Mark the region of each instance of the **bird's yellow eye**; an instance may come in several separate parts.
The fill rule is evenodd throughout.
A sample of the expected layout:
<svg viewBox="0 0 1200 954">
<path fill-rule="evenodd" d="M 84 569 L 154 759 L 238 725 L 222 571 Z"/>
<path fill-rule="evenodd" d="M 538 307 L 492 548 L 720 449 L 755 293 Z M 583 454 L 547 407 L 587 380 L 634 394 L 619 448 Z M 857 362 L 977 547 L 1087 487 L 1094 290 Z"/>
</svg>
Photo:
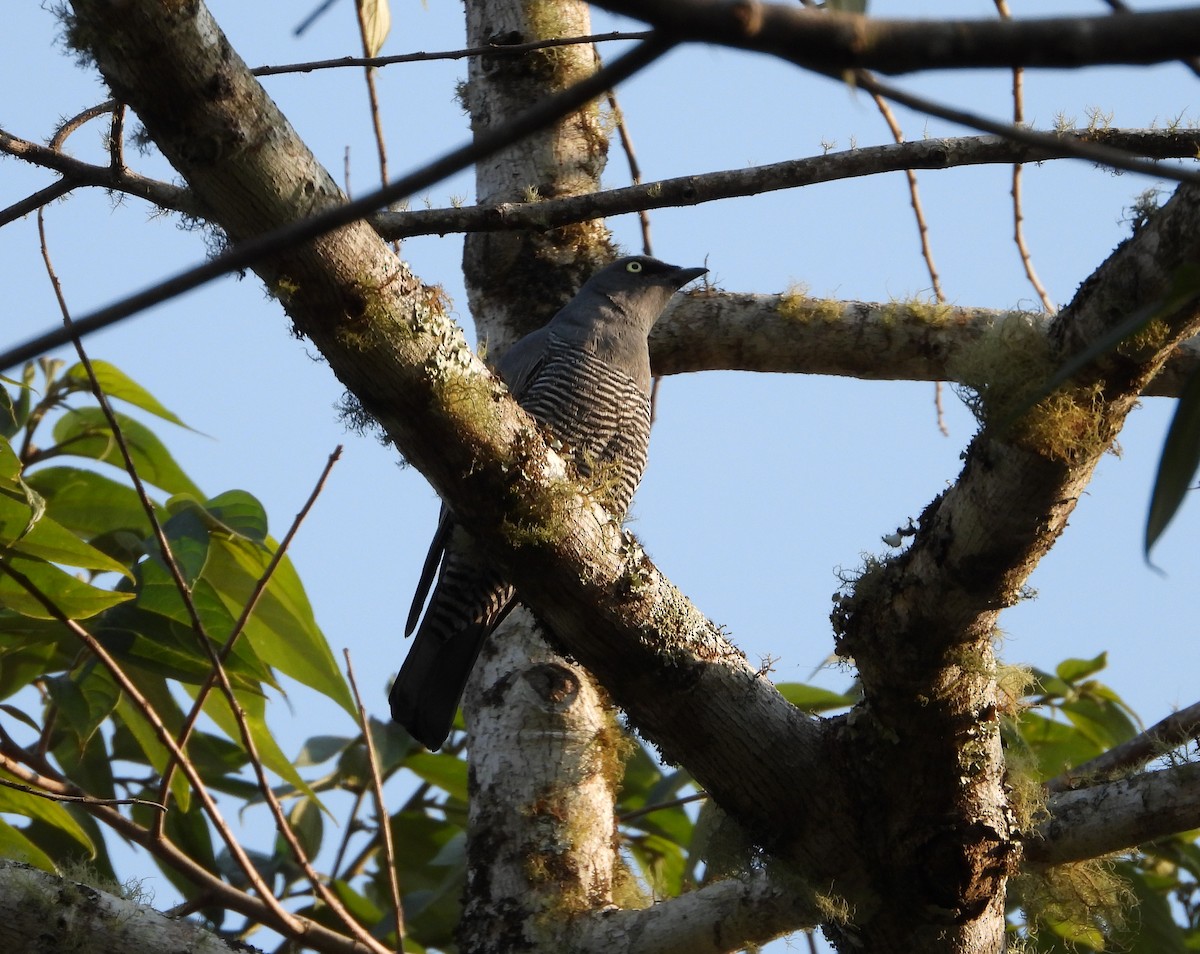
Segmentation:
<svg viewBox="0 0 1200 954">
<path fill-rule="evenodd" d="M 630 261 L 626 267 L 628 272 L 633 273 L 639 273 L 642 271 L 643 267 L 642 263 L 638 261 Z"/>
</svg>

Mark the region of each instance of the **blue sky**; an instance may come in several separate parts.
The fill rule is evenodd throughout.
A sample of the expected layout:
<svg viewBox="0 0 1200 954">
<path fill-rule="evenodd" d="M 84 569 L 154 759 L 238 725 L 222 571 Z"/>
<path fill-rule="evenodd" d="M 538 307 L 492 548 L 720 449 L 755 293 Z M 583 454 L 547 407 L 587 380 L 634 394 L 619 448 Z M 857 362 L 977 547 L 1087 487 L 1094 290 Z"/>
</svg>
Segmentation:
<svg viewBox="0 0 1200 954">
<path fill-rule="evenodd" d="M 655 561 L 755 661 L 770 656 L 778 680 L 806 680 L 832 651 L 828 613 L 840 573 L 887 549 L 880 538 L 919 513 L 955 477 L 975 423 L 949 388 L 943 394 L 949 438 L 938 432 L 931 384 L 865 382 L 824 377 L 715 373 L 664 380 L 647 474 L 634 506 L 634 529 Z M 346 453 L 291 552 L 335 653 L 349 646 L 369 708 L 384 716 L 386 685 L 405 652 L 400 629 L 436 517 L 437 501 L 424 479 L 373 438 L 345 432 L 334 410 L 341 389 L 310 346 L 291 337 L 285 316 L 253 277 L 221 280 L 91 338 L 90 353 L 122 367 L 199 432 L 165 435 L 184 467 L 209 494 L 242 487 L 266 502 L 274 532 L 281 535 L 337 443 Z M 1110 652 L 1107 680 L 1150 723 L 1195 700 L 1200 647 L 1194 632 L 1197 507 L 1187 506 L 1154 554 L 1163 576 L 1142 561 L 1141 536 L 1154 469 L 1173 404 L 1149 398 L 1120 438 L 1122 455 L 1105 457 L 1067 532 L 1030 580 L 1039 595 L 1003 615 L 1004 659 L 1049 668 L 1065 657 Z M 801 282 L 816 294 L 878 302 L 930 294 L 903 176 L 896 174 L 652 214 L 655 252 L 676 265 L 708 264 L 711 281 L 730 291 L 779 292 Z M 783 63 L 713 48 L 680 49 L 618 91 L 646 180 L 781 160 L 891 140 L 869 98 Z M 51 252 L 72 308 L 80 315 L 203 259 L 204 237 L 130 199 L 120 203 L 93 189 L 47 210 Z M 1008 167 L 922 173 L 919 178 L 937 265 L 952 303 L 1032 309 L 1036 300 L 1012 244 Z M 1061 304 L 1128 232 L 1124 210 L 1156 180 L 1065 161 L 1028 167 L 1024 181 L 1027 237 L 1042 281 Z M 0 85 L 11 92 L 0 105 L 0 126 L 26 139 L 45 140 L 58 120 L 105 98 L 100 84 L 56 44 L 53 17 L 33 4 L 16 4 L 0 37 Z M 1098 108 L 1120 127 L 1195 121 L 1200 80 L 1179 64 L 1153 68 L 1037 72 L 1026 76 L 1026 116 L 1039 128 Z M 268 79 L 267 89 L 339 182 L 347 148 L 356 194 L 374 186 L 377 170 L 361 72 L 348 70 Z M 466 138 L 465 118 L 453 97 L 461 62 L 393 66 L 378 79 L 393 175 L 407 171 Z M 290 35 L 309 3 L 213 0 L 210 9 L 250 65 L 333 57 L 358 51 L 349 3 L 342 3 L 298 41 Z M 31 218 L 0 230 L 0 286 L 6 290 L 5 342 L 21 341 L 57 322 Z M 386 54 L 462 46 L 461 4 L 396 0 Z M 938 73 L 898 80 L 907 89 L 1001 119 L 1010 115 L 1008 72 Z M 442 283 L 469 325 L 459 268 L 461 238 L 410 239 L 402 252 L 424 281 Z M 294 749 L 310 733 L 354 731 L 337 709 L 299 692 L 274 720 Z M 879 15 L 993 16 L 991 2 L 872 3 Z M 0 163 L 0 206 L 49 184 L 50 177 L 8 160 Z M 469 175 L 460 175 L 412 201 L 440 206 L 473 196 Z M 1015 14 L 1103 13 L 1104 3 L 1012 3 Z M 908 139 L 968 132 L 897 109 Z M 104 126 L 92 123 L 70 141 L 77 156 L 99 160 Z M 628 250 L 641 249 L 637 221 L 629 215 L 608 223 Z M 146 174 L 173 177 L 159 158 L 131 153 L 131 163 Z M 605 184 L 627 184 L 625 161 L 614 144 Z M 833 668 L 815 681 L 844 690 L 850 673 Z M 169 903 L 170 888 L 159 878 L 159 907 Z M 597 33 L 617 24 L 597 13 Z"/>
</svg>

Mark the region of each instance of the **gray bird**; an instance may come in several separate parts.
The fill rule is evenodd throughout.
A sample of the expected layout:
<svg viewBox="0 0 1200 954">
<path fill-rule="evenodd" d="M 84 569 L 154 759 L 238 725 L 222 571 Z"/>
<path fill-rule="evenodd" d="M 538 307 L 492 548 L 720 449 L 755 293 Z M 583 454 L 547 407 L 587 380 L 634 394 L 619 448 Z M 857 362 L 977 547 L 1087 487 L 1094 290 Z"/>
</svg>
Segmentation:
<svg viewBox="0 0 1200 954">
<path fill-rule="evenodd" d="M 582 477 L 597 476 L 595 492 L 614 516 L 623 517 L 644 471 L 649 441 L 651 374 L 647 339 L 651 328 L 679 287 L 707 272 L 706 268 L 679 268 L 647 256 L 622 257 L 593 275 L 547 325 L 516 342 L 501 358 L 497 370 L 518 402 L 565 447 Z M 439 749 L 447 737 L 467 680 L 484 641 L 516 604 L 516 592 L 443 506 L 404 632 L 417 635 L 390 692 L 391 716 L 428 749 Z M 436 573 L 436 581 L 422 620 L 420 615 Z"/>
</svg>

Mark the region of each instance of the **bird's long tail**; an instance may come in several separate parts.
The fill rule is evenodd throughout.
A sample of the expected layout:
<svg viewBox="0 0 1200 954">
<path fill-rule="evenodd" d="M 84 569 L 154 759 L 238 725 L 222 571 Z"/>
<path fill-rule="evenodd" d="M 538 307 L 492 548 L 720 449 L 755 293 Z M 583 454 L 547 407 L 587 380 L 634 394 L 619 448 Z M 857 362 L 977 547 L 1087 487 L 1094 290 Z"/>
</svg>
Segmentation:
<svg viewBox="0 0 1200 954">
<path fill-rule="evenodd" d="M 452 550 L 444 560 L 424 617 L 389 695 L 392 717 L 423 745 L 432 750 L 440 748 L 448 736 L 467 681 L 484 641 L 515 605 L 515 590 L 491 568 Z"/>
</svg>

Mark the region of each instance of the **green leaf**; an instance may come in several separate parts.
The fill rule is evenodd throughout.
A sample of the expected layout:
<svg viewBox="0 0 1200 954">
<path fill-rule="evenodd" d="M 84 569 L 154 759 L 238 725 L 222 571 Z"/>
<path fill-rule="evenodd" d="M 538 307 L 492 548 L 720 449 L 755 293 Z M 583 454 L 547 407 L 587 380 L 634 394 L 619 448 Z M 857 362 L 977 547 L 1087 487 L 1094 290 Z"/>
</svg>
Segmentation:
<svg viewBox="0 0 1200 954">
<path fill-rule="evenodd" d="M 317 625 L 302 585 L 290 560 L 285 557 L 278 565 L 246 626 L 245 635 L 260 658 L 279 671 L 329 697 L 356 718 L 357 711 L 345 680 L 323 634 Z M 203 576 L 232 614 L 240 613 L 271 557 L 264 548 L 239 538 L 217 538 L 213 539 L 209 561 Z"/>
<path fill-rule="evenodd" d="M 1143 871 L 1126 862 L 1116 864 L 1116 870 L 1127 882 L 1137 900 L 1137 910 L 1132 919 L 1137 928 L 1124 933 L 1116 948 L 1130 954 L 1186 954 L 1188 948 L 1184 941 L 1183 930 L 1173 917 L 1169 903 L 1164 893 L 1150 887 Z"/>
<path fill-rule="evenodd" d="M 117 704 L 116 713 L 125 729 L 136 743 L 146 762 L 160 775 L 164 772 L 169 758 L 169 750 L 140 711 L 126 695 L 122 694 Z M 140 691 L 146 696 L 171 735 L 177 739 L 183 722 L 182 713 L 167 689 L 164 680 L 158 680 L 157 692 L 148 684 L 139 685 Z M 191 806 L 191 786 L 183 771 L 177 769 L 173 775 L 170 788 L 180 813 L 187 813 Z"/>
<path fill-rule="evenodd" d="M 686 865 L 682 847 L 668 839 L 651 834 L 630 839 L 629 849 L 655 896 L 677 897 L 682 888 L 682 880 Z"/>
<path fill-rule="evenodd" d="M 20 475 L 22 467 L 19 458 L 7 439 L 0 438 L 0 481 L 13 481 Z"/>
<path fill-rule="evenodd" d="M 1095 698 L 1082 698 L 1063 703 L 1062 710 L 1067 718 L 1102 750 L 1106 750 L 1132 738 L 1137 734 L 1137 728 L 1119 707 Z"/>
<path fill-rule="evenodd" d="M 218 495 L 205 502 L 204 507 L 207 513 L 216 521 L 221 528 L 244 537 L 259 544 L 265 544 L 267 540 L 268 526 L 266 511 L 257 498 L 245 491 L 234 489 Z"/>
<path fill-rule="evenodd" d="M 1037 757 L 1042 779 L 1054 778 L 1066 769 L 1077 766 L 1099 755 L 1103 749 L 1084 733 L 1073 726 L 1052 720 L 1033 712 L 1026 712 L 1021 715 L 1018 725 L 1020 737 Z"/>
<path fill-rule="evenodd" d="M 114 711 L 120 692 L 108 671 L 98 666 L 91 666 L 66 675 L 47 677 L 46 684 L 51 698 L 58 707 L 60 720 L 74 733 L 81 747 L 86 746 L 100 726 Z"/>
<path fill-rule="evenodd" d="M 35 560 L 16 553 L 0 561 L 22 574 L 43 594 L 48 597 L 56 608 L 69 619 L 86 619 L 131 598 L 131 594 L 101 589 L 84 582 L 56 567 L 41 560 Z M 0 572 L 0 609 L 7 609 L 37 619 L 53 619 L 54 617 L 41 602 L 6 573 Z"/>
<path fill-rule="evenodd" d="M 1200 372 L 1193 372 L 1180 395 L 1162 451 L 1156 476 L 1145 530 L 1144 553 L 1148 561 L 1150 551 L 1178 511 L 1200 465 Z"/>
<path fill-rule="evenodd" d="M 148 536 L 151 528 L 140 500 L 132 488 L 93 471 L 63 466 L 36 470 L 26 476 L 26 482 L 46 500 L 47 514 L 68 529 L 91 538 L 97 534 L 127 529 L 141 537 Z"/>
<path fill-rule="evenodd" d="M 47 562 L 106 572 L 117 572 L 129 577 L 131 573 L 125 566 L 84 541 L 49 517 L 36 518 L 28 505 L 0 492 L 0 548 L 38 558 Z"/>
<path fill-rule="evenodd" d="M 851 707 L 857 702 L 855 698 L 818 687 L 801 683 L 780 683 L 775 686 L 788 702 L 806 712 L 815 713 Z"/>
<path fill-rule="evenodd" d="M 1056 672 L 1059 678 L 1072 685 L 1106 668 L 1107 664 L 1107 652 L 1102 652 L 1091 660 L 1072 658 L 1066 659 L 1056 667 Z"/>
<path fill-rule="evenodd" d="M 440 754 L 417 752 L 410 756 L 404 764 L 423 780 L 445 791 L 453 797 L 465 802 L 468 797 L 468 774 L 466 762 L 448 753 Z"/>
<path fill-rule="evenodd" d="M 355 740 L 349 737 L 324 735 L 310 737 L 304 744 L 295 761 L 297 766 L 311 766 L 320 764 L 341 753 Z"/>
<path fill-rule="evenodd" d="M 188 427 L 180 418 L 166 408 L 146 390 L 113 365 L 103 360 L 93 360 L 91 364 L 100 388 L 107 397 L 122 400 L 163 419 L 182 427 Z M 65 372 L 64 379 L 77 385 L 76 390 L 91 391 L 91 383 L 82 364 L 77 363 Z"/>
<path fill-rule="evenodd" d="M 53 861 L 18 829 L 0 818 L 0 857 L 23 862 L 51 873 L 57 873 Z"/>
<path fill-rule="evenodd" d="M 262 764 L 299 792 L 314 800 L 319 807 L 320 802 L 309 785 L 298 773 L 292 761 L 284 754 L 266 723 L 266 700 L 261 693 L 235 690 L 234 695 L 243 712 L 248 730 Z M 229 738 L 240 743 L 242 735 L 224 694 L 214 689 L 205 701 L 204 711 Z"/>
<path fill-rule="evenodd" d="M 131 458 L 141 479 L 172 494 L 189 494 L 200 500 L 205 495 L 185 474 L 156 435 L 144 425 L 129 416 L 116 413 L 115 417 L 129 449 Z M 69 409 L 54 426 L 53 435 L 59 448 L 74 455 L 105 462 L 124 470 L 124 462 L 107 420 L 99 408 Z"/>
<path fill-rule="evenodd" d="M 0 784 L 0 813 L 10 813 L 41 821 L 67 834 L 87 851 L 89 855 L 94 853 L 94 846 L 92 840 L 80 825 L 60 803 Z M 16 781 L 15 777 L 6 772 L 0 771 L 0 778 Z"/>
</svg>

